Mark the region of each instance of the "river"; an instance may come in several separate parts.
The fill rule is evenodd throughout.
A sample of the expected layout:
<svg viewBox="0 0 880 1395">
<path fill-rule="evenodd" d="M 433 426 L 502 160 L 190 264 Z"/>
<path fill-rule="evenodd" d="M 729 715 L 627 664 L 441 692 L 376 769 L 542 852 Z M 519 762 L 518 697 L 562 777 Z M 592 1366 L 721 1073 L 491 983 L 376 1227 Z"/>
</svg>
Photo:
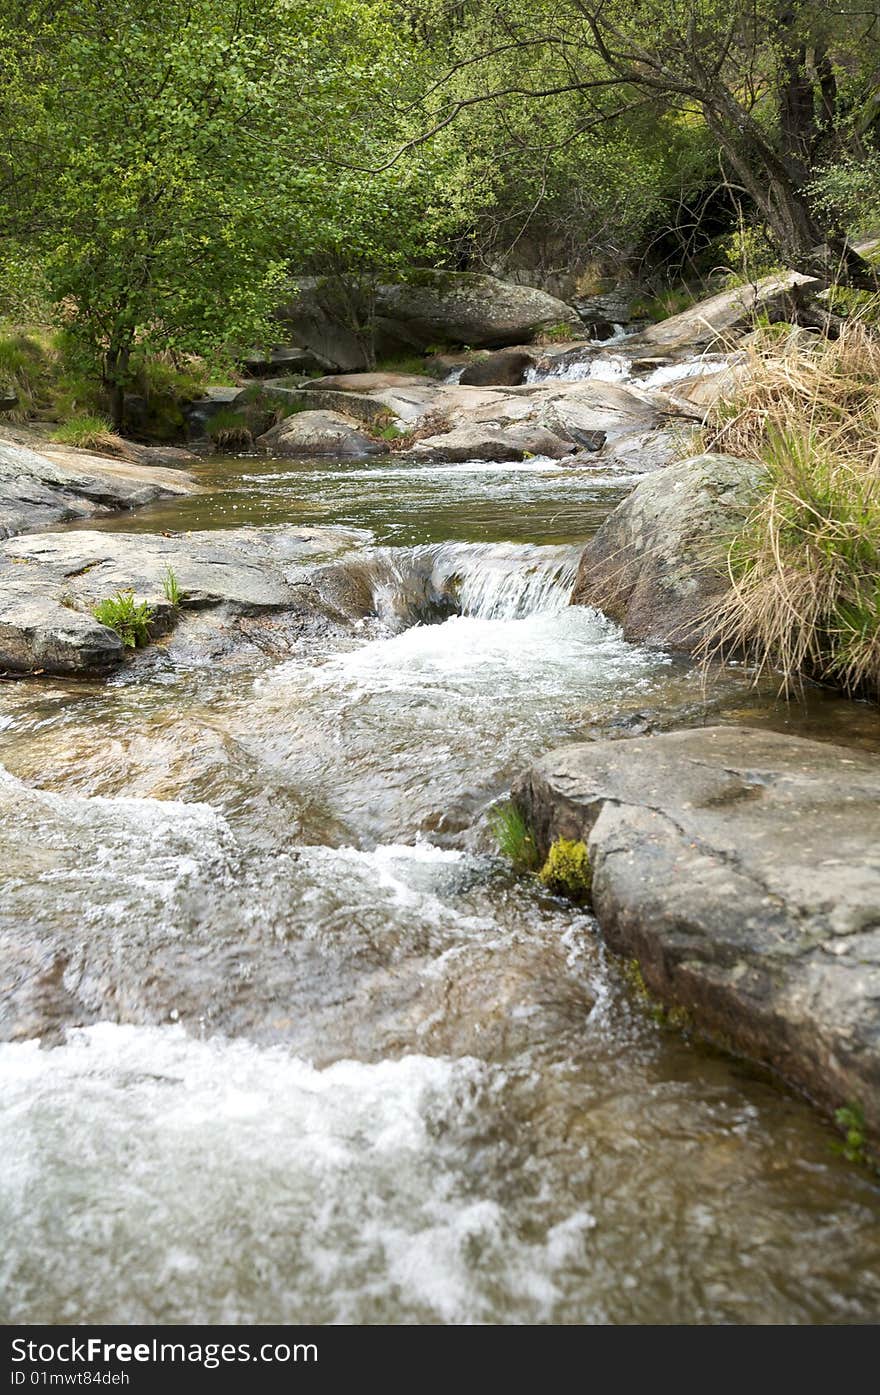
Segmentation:
<svg viewBox="0 0 880 1395">
<path fill-rule="evenodd" d="M 361 465 L 214 459 L 198 469 L 205 492 L 103 521 L 122 532 L 315 522 L 346 528 L 345 565 L 372 589 L 374 614 L 345 637 L 306 643 L 287 660 L 228 666 L 155 654 L 102 683 L 15 683 L 0 687 L 0 846 L 8 874 L 2 914 L 9 933 L 65 939 L 56 974 L 94 1006 L 83 1027 L 50 1022 L 42 1038 L 0 1045 L 1 1316 L 5 1322 L 847 1323 L 876 1320 L 880 1306 L 880 1188 L 835 1151 L 836 1132 L 806 1103 L 766 1074 L 656 1021 L 624 967 L 605 953 L 593 919 L 514 876 L 494 851 L 485 816 L 530 758 L 558 743 L 653 725 L 738 720 L 880 748 L 880 726 L 872 709 L 816 696 L 806 708 L 783 708 L 733 667 L 707 686 L 690 664 L 627 642 L 602 615 L 566 604 L 580 544 L 633 481 L 533 460 L 510 466 L 417 467 L 391 457 Z"/>
</svg>

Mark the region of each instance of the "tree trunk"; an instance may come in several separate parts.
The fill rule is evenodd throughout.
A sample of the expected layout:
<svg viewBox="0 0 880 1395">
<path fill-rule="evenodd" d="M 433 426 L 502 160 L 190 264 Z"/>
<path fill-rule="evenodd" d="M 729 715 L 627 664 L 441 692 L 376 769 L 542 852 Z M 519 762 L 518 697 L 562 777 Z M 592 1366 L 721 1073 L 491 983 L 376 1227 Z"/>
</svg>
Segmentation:
<svg viewBox="0 0 880 1395">
<path fill-rule="evenodd" d="M 111 417 L 114 430 L 122 434 L 125 422 L 125 386 L 129 368 L 131 349 L 130 344 L 116 345 L 109 347 L 104 358 L 103 384 L 109 398 Z"/>
</svg>

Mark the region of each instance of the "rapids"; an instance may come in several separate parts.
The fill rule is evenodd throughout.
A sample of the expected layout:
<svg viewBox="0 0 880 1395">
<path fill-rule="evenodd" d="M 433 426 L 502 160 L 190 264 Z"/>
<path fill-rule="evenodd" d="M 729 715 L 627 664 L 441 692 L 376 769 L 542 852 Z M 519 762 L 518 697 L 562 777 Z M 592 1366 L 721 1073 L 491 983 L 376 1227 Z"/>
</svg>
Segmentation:
<svg viewBox="0 0 880 1395">
<path fill-rule="evenodd" d="M 204 465 L 205 493 L 104 523 L 127 531 L 317 520 L 358 530 L 359 545 L 340 564 L 371 602 L 347 635 L 244 670 L 156 655 L 102 683 L 5 684 L 0 691 L 0 856 L 4 870 L 3 933 L 22 969 L 10 991 L 19 1029 L 0 1048 L 1 1317 L 8 1322 L 869 1322 L 880 1303 L 880 1190 L 834 1151 L 835 1132 L 801 1100 L 764 1075 L 657 1022 L 603 945 L 591 918 L 513 876 L 494 850 L 486 815 L 533 754 L 629 722 L 750 719 L 877 746 L 877 723 L 854 705 L 829 702 L 792 717 L 731 669 L 709 692 L 689 665 L 626 641 L 603 615 L 567 605 L 580 543 L 626 487 L 623 477 L 535 462 L 422 468 L 395 461 L 352 465 L 239 460 Z"/>
</svg>

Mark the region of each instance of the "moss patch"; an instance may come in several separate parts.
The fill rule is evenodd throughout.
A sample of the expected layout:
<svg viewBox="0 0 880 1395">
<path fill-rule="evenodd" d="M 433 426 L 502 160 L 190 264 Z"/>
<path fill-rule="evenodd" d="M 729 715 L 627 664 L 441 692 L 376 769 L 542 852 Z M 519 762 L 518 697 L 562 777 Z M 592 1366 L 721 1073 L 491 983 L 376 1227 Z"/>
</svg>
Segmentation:
<svg viewBox="0 0 880 1395">
<path fill-rule="evenodd" d="M 579 903 L 589 902 L 592 889 L 592 870 L 586 845 L 581 841 L 575 841 L 558 838 L 552 844 L 539 875 L 540 880 L 554 893 L 566 896 Z"/>
</svg>

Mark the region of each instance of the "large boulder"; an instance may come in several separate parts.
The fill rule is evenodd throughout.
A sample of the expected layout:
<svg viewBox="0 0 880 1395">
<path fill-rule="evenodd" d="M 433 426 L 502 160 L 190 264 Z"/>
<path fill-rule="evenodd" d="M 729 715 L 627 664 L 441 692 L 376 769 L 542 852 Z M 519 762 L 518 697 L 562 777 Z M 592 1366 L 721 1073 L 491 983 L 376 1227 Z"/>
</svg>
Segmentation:
<svg viewBox="0 0 880 1395">
<path fill-rule="evenodd" d="M 571 440 L 566 440 L 544 427 L 531 423 L 498 426 L 474 424 L 459 426 L 447 432 L 424 438 L 414 445 L 409 454 L 416 458 L 438 463 L 455 463 L 473 460 L 494 462 L 519 461 L 529 457 L 547 457 L 553 459 L 561 459 L 574 453 L 576 446 Z"/>
<path fill-rule="evenodd" d="M 860 751 L 759 730 L 721 726 L 625 740 L 572 745 L 543 756 L 516 791 L 543 853 L 555 837 L 587 840 L 593 872 L 594 907 L 605 938 L 614 952 L 637 960 L 648 990 L 663 1002 L 688 1011 L 697 1027 L 737 1051 L 767 1064 L 830 1109 L 853 1103 L 861 1107 L 875 1140 L 880 1134 L 880 757 Z"/>
<path fill-rule="evenodd" d="M 756 499 L 762 476 L 761 467 L 733 457 L 705 454 L 659 469 L 646 476 L 605 521 L 583 552 L 572 598 L 574 604 L 596 606 L 622 625 L 626 637 L 690 650 L 700 637 L 702 619 L 727 589 L 725 566 L 727 545 Z"/>
<path fill-rule="evenodd" d="M 543 291 L 480 274 L 426 269 L 412 272 L 406 282 L 378 286 L 374 309 L 376 352 L 380 358 L 411 349 L 424 350 L 435 344 L 464 344 L 474 347 L 497 348 L 530 342 L 544 331 L 564 326 L 575 339 L 585 334 L 583 323 L 571 307 Z M 343 370 L 357 370 L 367 366 L 361 338 L 334 318 L 332 298 L 317 278 L 300 278 L 290 301 L 277 312 L 293 341 Z"/>
<path fill-rule="evenodd" d="M 536 288 L 502 281 L 490 276 L 473 273 L 427 270 L 412 274 L 408 281 L 381 288 L 378 304 L 381 315 L 405 326 L 409 334 L 426 346 L 439 341 L 491 348 L 528 343 L 548 329 L 562 327 L 570 329 L 573 338 L 583 335 L 583 325 L 577 313 L 562 301 Z"/>
<path fill-rule="evenodd" d="M 256 444 L 269 455 L 284 457 L 315 457 L 326 456 L 358 458 L 387 451 L 387 446 L 369 437 L 349 419 L 334 411 L 318 410 L 306 410 L 284 419 L 258 438 Z"/>
<path fill-rule="evenodd" d="M 758 313 L 771 314 L 785 304 L 788 297 L 798 288 L 821 290 L 822 282 L 793 270 L 763 277 L 757 282 L 730 288 L 698 302 L 687 309 L 649 327 L 627 345 L 628 350 L 644 345 L 668 347 L 706 344 L 750 325 Z"/>
<path fill-rule="evenodd" d="M 462 386 L 515 386 L 524 382 L 529 369 L 533 368 L 536 361 L 535 356 L 522 349 L 504 349 L 470 362 L 461 374 L 459 381 Z"/>
</svg>

